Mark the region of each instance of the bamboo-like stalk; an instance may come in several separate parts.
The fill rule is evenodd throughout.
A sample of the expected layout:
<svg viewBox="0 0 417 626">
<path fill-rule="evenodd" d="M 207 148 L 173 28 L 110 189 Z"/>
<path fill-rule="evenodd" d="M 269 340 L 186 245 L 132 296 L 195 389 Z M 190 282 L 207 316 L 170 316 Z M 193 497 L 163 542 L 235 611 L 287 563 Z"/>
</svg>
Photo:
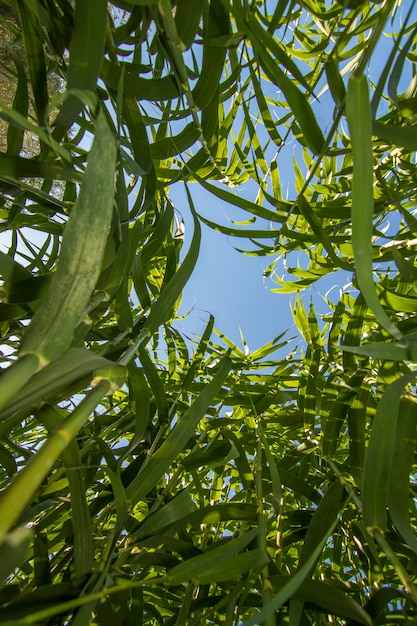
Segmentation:
<svg viewBox="0 0 417 626">
<path fill-rule="evenodd" d="M 93 389 L 78 406 L 65 422 L 54 430 L 43 445 L 35 454 L 7 488 L 0 494 L 0 543 L 18 520 L 21 514 L 32 500 L 36 492 L 62 452 L 79 431 L 100 401 L 112 388 L 112 380 L 101 379 Z"/>
</svg>

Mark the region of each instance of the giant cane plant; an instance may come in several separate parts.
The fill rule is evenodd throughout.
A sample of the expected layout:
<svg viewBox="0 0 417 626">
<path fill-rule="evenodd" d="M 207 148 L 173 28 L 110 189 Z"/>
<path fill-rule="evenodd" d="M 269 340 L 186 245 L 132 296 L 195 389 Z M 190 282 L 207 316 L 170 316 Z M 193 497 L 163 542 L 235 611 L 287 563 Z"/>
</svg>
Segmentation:
<svg viewBox="0 0 417 626">
<path fill-rule="evenodd" d="M 43 624 L 114 626 L 204 624 L 417 624 L 415 470 L 416 424 L 415 382 L 416 338 L 416 73 L 417 16 L 413 1 L 245 0 L 8 0 L 0 4 L 2 90 L 0 101 L 0 219 L 1 332 L 0 421 L 0 626 Z M 292 293 L 293 330 L 271 329 L 271 341 L 252 352 L 224 336 L 209 314 L 200 337 L 179 330 L 177 319 L 182 293 L 198 260 L 202 222 L 221 232 L 246 254 L 265 257 L 265 280 L 277 294 Z M 314 291 L 328 289 L 333 277 L 343 288 L 323 294 L 324 313 Z M 175 206 L 176 188 L 184 188 L 187 207 Z M 226 221 L 215 208 L 220 201 L 232 217 Z M 210 212 L 198 199 L 211 193 Z M 185 214 L 186 238 L 178 226 Z"/>
</svg>

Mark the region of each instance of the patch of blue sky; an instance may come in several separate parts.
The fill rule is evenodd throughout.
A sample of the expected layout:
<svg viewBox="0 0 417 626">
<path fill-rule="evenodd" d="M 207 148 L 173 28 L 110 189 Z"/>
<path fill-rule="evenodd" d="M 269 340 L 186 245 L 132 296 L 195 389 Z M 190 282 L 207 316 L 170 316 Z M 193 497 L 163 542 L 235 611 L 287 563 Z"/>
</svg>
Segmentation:
<svg viewBox="0 0 417 626">
<path fill-rule="evenodd" d="M 284 258 L 275 252 L 276 264 L 266 280 L 265 272 L 271 261 L 266 256 L 244 255 L 238 250 L 242 248 L 253 253 L 255 246 L 248 245 L 247 241 L 219 233 L 203 225 L 201 252 L 196 268 L 184 291 L 180 314 L 191 312 L 185 319 L 178 322 L 181 327 L 201 334 L 209 311 L 214 314 L 216 327 L 238 345 L 242 345 L 241 333 L 253 351 L 287 328 L 294 331 L 290 305 L 294 295 L 272 292 L 274 277 L 289 279 L 291 268 L 305 267 L 308 259 L 304 251 L 294 251 Z M 305 153 L 292 137 L 284 148 L 278 150 L 268 139 L 265 131 L 256 121 L 258 110 L 248 102 L 252 118 L 268 164 L 275 159 L 278 163 L 284 199 L 294 198 L 297 192 L 297 183 L 293 165 L 295 160 L 299 168 L 299 177 L 308 177 L 309 164 L 304 161 Z M 340 293 L 353 288 L 351 284 L 352 274 L 341 270 L 323 277 L 303 292 L 307 303 L 311 298 L 320 315 L 325 315 L 330 313 L 329 301 L 335 304 L 339 299 Z M 249 218 L 248 214 L 210 194 L 200 187 L 192 186 L 191 191 L 198 212 L 210 220 L 226 226 L 240 228 L 235 223 Z M 315 90 L 321 95 L 312 105 L 319 123 L 325 133 L 330 129 L 335 111 L 334 103 L 326 86 L 324 73 Z M 380 41 L 370 63 L 370 75 L 377 81 L 389 56 L 396 34 L 386 34 Z M 187 240 L 187 226 L 190 222 L 185 194 L 179 185 L 173 185 L 170 190 L 170 196 L 185 222 Z M 259 187 L 249 179 L 236 190 L 228 189 L 256 203 L 260 201 Z M 248 228 L 271 229 L 271 239 L 261 241 L 271 248 L 266 252 L 274 258 L 274 225 L 257 218 L 256 225 L 250 224 Z M 389 25 L 389 33 L 398 33 L 411 3 L 405 2 L 401 10 L 397 12 L 393 23 Z M 412 77 L 408 69 L 401 77 L 400 85 L 403 90 L 407 87 Z M 272 93 L 273 85 L 265 83 L 265 95 L 277 100 L 280 94 Z M 245 117 L 241 109 L 236 115 L 233 127 L 238 129 Z M 378 115 L 389 105 L 383 100 L 378 110 Z M 271 109 L 278 123 L 282 111 Z M 246 129 L 241 146 L 245 145 L 249 135 Z M 389 224 L 390 232 L 398 226 L 398 222 Z M 267 175 L 264 179 L 270 194 L 270 186 Z M 346 125 L 342 119 L 341 128 L 346 132 Z M 351 69 L 347 61 L 345 67 L 346 73 Z M 306 64 L 299 62 L 300 67 L 306 68 Z M 272 10 L 274 4 L 266 3 Z"/>
</svg>

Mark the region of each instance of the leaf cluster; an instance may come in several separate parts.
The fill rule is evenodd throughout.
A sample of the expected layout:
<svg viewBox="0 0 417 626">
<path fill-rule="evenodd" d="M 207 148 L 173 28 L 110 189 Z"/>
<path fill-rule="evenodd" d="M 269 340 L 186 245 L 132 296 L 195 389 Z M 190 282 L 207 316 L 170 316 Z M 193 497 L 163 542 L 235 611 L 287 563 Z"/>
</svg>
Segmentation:
<svg viewBox="0 0 417 626">
<path fill-rule="evenodd" d="M 416 424 L 415 380 L 416 342 L 416 84 L 415 75 L 417 24 L 412 2 L 363 2 L 211 0 L 7 0 L 0 18 L 8 53 L 0 56 L 1 71 L 11 87 L 11 99 L 0 99 L 1 132 L 0 175 L 1 376 L 0 391 L 0 625 L 57 624 L 85 625 L 194 624 L 413 624 L 417 621 L 415 472 Z M 199 338 L 178 330 L 180 298 L 198 259 L 202 223 L 243 242 L 244 254 L 274 257 L 264 275 L 278 293 L 296 293 L 292 306 L 297 343 L 285 332 L 251 353 L 242 336 L 242 349 L 217 330 L 210 315 Z M 325 313 L 301 292 L 342 271 L 346 285 L 337 296 L 324 296 Z M 196 189 L 227 206 L 230 220 L 201 209 Z M 176 187 L 184 187 L 187 207 L 173 205 Z"/>
</svg>

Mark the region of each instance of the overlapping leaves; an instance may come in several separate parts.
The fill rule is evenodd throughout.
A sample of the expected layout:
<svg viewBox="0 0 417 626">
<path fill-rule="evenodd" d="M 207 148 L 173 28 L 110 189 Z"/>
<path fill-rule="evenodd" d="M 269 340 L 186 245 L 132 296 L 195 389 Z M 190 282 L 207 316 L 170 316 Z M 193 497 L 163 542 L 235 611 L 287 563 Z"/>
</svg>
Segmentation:
<svg viewBox="0 0 417 626">
<path fill-rule="evenodd" d="M 414 387 L 415 331 L 415 80 L 404 86 L 404 76 L 415 60 L 416 25 L 411 3 L 285 2 L 128 0 L 123 2 L 19 0 L 2 3 L 2 27 L 11 45 L 0 58 L 11 96 L 0 104 L 7 135 L 0 161 L 1 216 L 5 250 L 0 254 L 2 363 L 21 362 L 20 343 L 67 258 L 60 249 L 83 253 L 86 239 L 64 225 L 90 186 L 90 203 L 102 203 L 87 174 L 101 163 L 90 149 L 101 117 L 117 147 L 116 175 L 106 194 L 114 212 L 87 309 L 63 331 L 72 338 L 51 363 L 20 366 L 28 384 L 13 381 L 13 367 L 2 378 L 9 397 L 0 411 L 1 547 L 0 624 L 82 624 L 292 623 L 412 623 L 416 614 L 414 481 L 416 436 Z M 247 254 L 275 256 L 265 275 L 277 283 L 277 291 L 298 292 L 340 269 L 354 273 L 352 284 L 320 317 L 316 304 L 297 297 L 291 306 L 299 340 L 293 351 L 284 333 L 253 352 L 239 348 L 208 323 L 200 339 L 184 337 L 174 324 L 180 298 L 200 251 L 200 220 L 246 243 Z M 364 111 L 344 105 L 351 72 L 368 84 L 366 132 L 354 133 Z M 196 186 L 227 204 L 232 220 L 226 225 L 215 211 L 199 215 L 193 201 Z M 187 182 L 188 218 L 184 251 L 180 217 L 169 198 L 170 186 Z M 373 68 L 382 39 L 388 38 L 386 64 Z M 364 166 L 355 135 L 370 157 Z"/>
</svg>

